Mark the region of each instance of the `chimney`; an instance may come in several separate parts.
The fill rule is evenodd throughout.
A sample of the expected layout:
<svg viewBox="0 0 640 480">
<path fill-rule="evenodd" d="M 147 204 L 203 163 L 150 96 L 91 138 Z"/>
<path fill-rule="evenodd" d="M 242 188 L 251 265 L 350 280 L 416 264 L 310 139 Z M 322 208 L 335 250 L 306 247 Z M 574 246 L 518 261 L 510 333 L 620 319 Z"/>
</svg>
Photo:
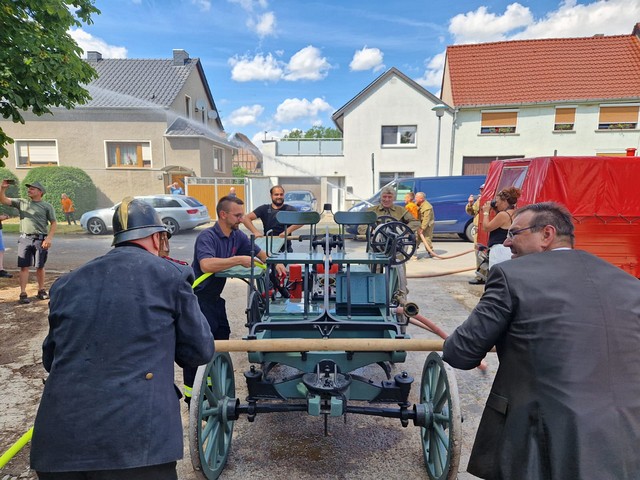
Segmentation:
<svg viewBox="0 0 640 480">
<path fill-rule="evenodd" d="M 189 59 L 189 55 L 185 50 L 181 49 L 174 49 L 173 52 L 173 66 L 184 66 L 187 62 Z"/>
<path fill-rule="evenodd" d="M 102 60 L 102 55 L 100 52 L 94 51 L 88 51 L 87 54 L 87 60 L 90 62 L 97 62 L 101 60 Z"/>
</svg>

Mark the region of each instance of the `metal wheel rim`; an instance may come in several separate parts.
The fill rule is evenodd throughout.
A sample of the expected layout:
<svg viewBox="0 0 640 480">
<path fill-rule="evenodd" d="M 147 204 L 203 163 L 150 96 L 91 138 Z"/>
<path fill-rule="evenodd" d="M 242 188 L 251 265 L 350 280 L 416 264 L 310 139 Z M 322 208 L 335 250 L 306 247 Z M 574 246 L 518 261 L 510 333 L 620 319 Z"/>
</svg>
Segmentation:
<svg viewBox="0 0 640 480">
<path fill-rule="evenodd" d="M 398 221 L 382 223 L 375 228 L 371 235 L 370 243 L 371 247 L 374 252 L 384 253 L 387 255 L 391 254 L 392 244 L 396 243 L 396 257 L 391 259 L 391 263 L 395 265 L 404 263 L 409 260 L 416 250 L 416 242 L 414 234 L 406 224 Z"/>
<path fill-rule="evenodd" d="M 194 469 L 202 473 L 209 480 L 217 479 L 224 469 L 228 456 L 231 444 L 233 428 L 235 421 L 227 418 L 227 407 L 230 403 L 235 402 L 235 385 L 232 362 L 228 353 L 216 353 L 209 363 L 198 368 L 193 387 L 190 412 L 189 437 L 190 455 Z M 211 378 L 210 386 L 207 379 Z"/>
<path fill-rule="evenodd" d="M 435 352 L 431 352 L 426 359 L 423 371 L 420 394 L 420 403 L 425 405 L 429 414 L 429 420 L 426 427 L 421 427 L 421 438 L 425 464 L 429 478 L 433 480 L 453 480 L 457 478 L 461 447 L 461 418 L 457 384 L 453 370 L 443 362 L 439 354 Z"/>
</svg>

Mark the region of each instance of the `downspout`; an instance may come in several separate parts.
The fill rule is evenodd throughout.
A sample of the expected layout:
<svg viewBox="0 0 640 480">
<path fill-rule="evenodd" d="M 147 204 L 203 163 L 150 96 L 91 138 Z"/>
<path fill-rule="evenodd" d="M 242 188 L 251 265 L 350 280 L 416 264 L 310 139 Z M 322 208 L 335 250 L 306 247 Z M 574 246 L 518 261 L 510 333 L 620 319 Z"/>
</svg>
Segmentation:
<svg viewBox="0 0 640 480">
<path fill-rule="evenodd" d="M 451 136 L 450 157 L 449 176 L 453 176 L 454 148 L 455 150 L 455 138 L 456 126 L 457 114 L 459 109 L 454 107 L 452 126 Z"/>
</svg>

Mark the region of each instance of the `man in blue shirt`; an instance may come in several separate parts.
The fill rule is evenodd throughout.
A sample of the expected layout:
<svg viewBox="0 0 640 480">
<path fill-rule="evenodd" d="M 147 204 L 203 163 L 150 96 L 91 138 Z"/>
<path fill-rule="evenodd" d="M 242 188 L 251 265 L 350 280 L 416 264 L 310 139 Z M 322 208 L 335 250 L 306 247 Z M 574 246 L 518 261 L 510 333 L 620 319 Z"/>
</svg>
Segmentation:
<svg viewBox="0 0 640 480">
<path fill-rule="evenodd" d="M 218 220 L 214 226 L 206 229 L 199 234 L 195 243 L 192 266 L 197 280 L 205 273 L 216 273 L 235 266 L 241 266 L 249 268 L 251 264 L 252 244 L 247 235 L 239 230 L 239 226 L 242 222 L 244 215 L 244 202 L 238 197 L 225 196 L 220 199 L 216 207 Z M 228 340 L 231 332 L 226 312 L 225 301 L 221 296 L 227 278 L 211 275 L 194 288 L 201 309 L 209 324 L 215 339 Z M 184 368 L 185 399 L 189 404 L 196 369 Z M 267 254 L 254 244 L 253 254 L 259 261 L 266 263 Z M 284 266 L 278 264 L 277 271 L 284 271 Z"/>
</svg>

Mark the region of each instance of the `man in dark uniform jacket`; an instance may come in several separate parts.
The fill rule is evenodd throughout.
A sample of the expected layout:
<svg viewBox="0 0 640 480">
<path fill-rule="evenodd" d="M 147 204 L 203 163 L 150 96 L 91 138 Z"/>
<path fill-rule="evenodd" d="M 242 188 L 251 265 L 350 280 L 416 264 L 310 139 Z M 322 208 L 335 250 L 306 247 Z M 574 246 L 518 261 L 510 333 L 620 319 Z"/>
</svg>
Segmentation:
<svg viewBox="0 0 640 480">
<path fill-rule="evenodd" d="M 35 423 L 31 449 L 31 466 L 42 480 L 73 480 L 83 478 L 118 479 L 176 479 L 176 461 L 183 457 L 183 435 L 178 391 L 174 384 L 174 365 L 195 367 L 207 363 L 214 354 L 213 336 L 192 290 L 193 272 L 189 269 L 157 256 L 167 235 L 165 227 L 153 208 L 141 200 L 125 199 L 114 214 L 114 249 L 57 280 L 50 290 L 49 332 L 43 344 L 43 365 L 49 373 Z"/>
<path fill-rule="evenodd" d="M 517 211 L 504 245 L 511 248 L 513 260 L 496 265 L 490 270 L 484 294 L 468 319 L 445 340 L 443 359 L 456 368 L 471 369 L 477 366 L 488 351 L 495 345 L 500 364 L 478 429 L 467 472 L 486 479 L 539 480 L 640 479 L 640 456 L 637 451 L 640 433 L 640 282 L 622 270 L 586 252 L 573 249 L 574 230 L 570 215 L 564 207 L 550 202 L 527 206 Z"/>
</svg>

